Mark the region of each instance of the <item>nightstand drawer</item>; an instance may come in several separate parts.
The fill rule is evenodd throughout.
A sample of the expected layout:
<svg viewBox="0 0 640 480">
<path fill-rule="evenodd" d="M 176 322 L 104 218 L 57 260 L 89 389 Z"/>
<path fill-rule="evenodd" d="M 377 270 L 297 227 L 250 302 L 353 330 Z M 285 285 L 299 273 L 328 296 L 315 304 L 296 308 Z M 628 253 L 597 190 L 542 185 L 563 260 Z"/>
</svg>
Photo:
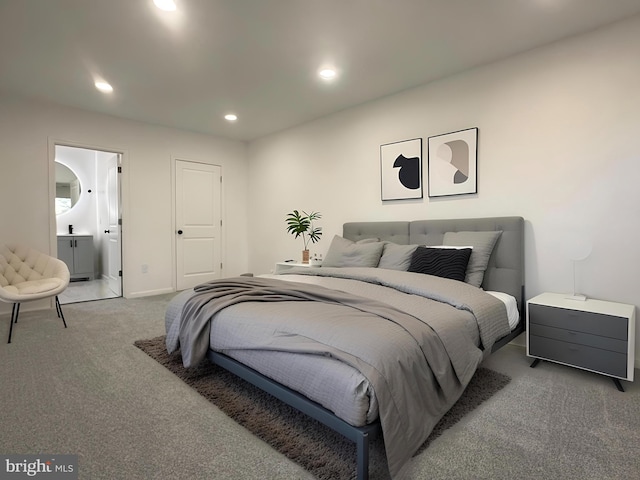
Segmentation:
<svg viewBox="0 0 640 480">
<path fill-rule="evenodd" d="M 556 361 L 623 378 L 627 378 L 627 355 L 619 353 L 587 346 L 537 336 L 529 333 L 529 354 L 533 356 Z"/>
<path fill-rule="evenodd" d="M 529 328 L 530 334 L 541 337 L 549 338 L 565 342 L 578 344 L 621 353 L 627 355 L 628 343 L 624 340 L 588 334 L 571 330 L 561 329 L 533 323 L 530 323 Z"/>
<path fill-rule="evenodd" d="M 608 337 L 626 341 L 628 332 L 628 319 L 626 318 L 603 314 L 539 305 L 530 302 L 528 307 L 529 317 L 529 324 L 537 324 L 549 326 L 577 332 L 581 332 L 593 335 Z"/>
</svg>

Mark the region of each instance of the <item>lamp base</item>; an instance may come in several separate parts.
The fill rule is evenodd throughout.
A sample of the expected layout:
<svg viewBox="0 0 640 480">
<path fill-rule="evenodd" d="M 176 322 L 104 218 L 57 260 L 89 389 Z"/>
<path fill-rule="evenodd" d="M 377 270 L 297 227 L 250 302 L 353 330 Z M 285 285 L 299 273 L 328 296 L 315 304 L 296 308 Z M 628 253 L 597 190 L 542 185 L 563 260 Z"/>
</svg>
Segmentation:
<svg viewBox="0 0 640 480">
<path fill-rule="evenodd" d="M 586 301 L 587 299 L 587 297 L 585 295 L 581 294 L 573 294 L 566 297 L 564 298 L 577 301 Z"/>
</svg>

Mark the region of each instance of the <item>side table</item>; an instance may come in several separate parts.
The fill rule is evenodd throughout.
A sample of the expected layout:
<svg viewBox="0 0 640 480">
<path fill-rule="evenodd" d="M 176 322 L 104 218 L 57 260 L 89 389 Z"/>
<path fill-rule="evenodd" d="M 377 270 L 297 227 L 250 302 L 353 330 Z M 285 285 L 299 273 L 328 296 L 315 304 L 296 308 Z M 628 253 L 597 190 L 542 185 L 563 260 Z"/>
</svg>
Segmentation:
<svg viewBox="0 0 640 480">
<path fill-rule="evenodd" d="M 542 359 L 594 372 L 611 377 L 619 391 L 624 391 L 619 379 L 634 381 L 635 343 L 635 306 L 592 299 L 581 301 L 568 298 L 566 294 L 544 293 L 527 301 L 527 324 L 526 329 L 527 355 L 536 359 L 531 365 L 533 369 Z"/>
</svg>

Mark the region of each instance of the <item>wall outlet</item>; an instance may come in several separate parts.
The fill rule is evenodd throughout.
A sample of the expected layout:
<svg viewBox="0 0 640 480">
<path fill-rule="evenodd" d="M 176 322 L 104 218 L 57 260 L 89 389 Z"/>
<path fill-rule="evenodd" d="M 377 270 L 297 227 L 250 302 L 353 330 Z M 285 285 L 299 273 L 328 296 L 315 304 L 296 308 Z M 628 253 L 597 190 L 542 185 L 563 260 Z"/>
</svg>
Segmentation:
<svg viewBox="0 0 640 480">
<path fill-rule="evenodd" d="M 141 272 L 144 274 L 148 273 L 148 265 L 146 264 L 142 264 L 141 267 Z"/>
</svg>

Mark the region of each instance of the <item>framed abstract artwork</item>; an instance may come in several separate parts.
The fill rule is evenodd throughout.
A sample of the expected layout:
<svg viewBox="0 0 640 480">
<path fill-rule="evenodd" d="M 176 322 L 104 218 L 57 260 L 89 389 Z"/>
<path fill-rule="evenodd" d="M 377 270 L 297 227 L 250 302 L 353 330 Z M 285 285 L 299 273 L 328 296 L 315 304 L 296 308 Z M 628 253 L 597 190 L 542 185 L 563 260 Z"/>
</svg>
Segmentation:
<svg viewBox="0 0 640 480">
<path fill-rule="evenodd" d="M 470 128 L 465 130 L 434 136 L 428 138 L 428 197 L 434 197 L 477 193 L 477 156 L 478 128 Z"/>
<path fill-rule="evenodd" d="M 389 200 L 418 199 L 423 197 L 422 180 L 422 137 L 398 142 L 381 145 L 380 149 L 381 169 L 381 197 L 383 201 Z"/>
</svg>

